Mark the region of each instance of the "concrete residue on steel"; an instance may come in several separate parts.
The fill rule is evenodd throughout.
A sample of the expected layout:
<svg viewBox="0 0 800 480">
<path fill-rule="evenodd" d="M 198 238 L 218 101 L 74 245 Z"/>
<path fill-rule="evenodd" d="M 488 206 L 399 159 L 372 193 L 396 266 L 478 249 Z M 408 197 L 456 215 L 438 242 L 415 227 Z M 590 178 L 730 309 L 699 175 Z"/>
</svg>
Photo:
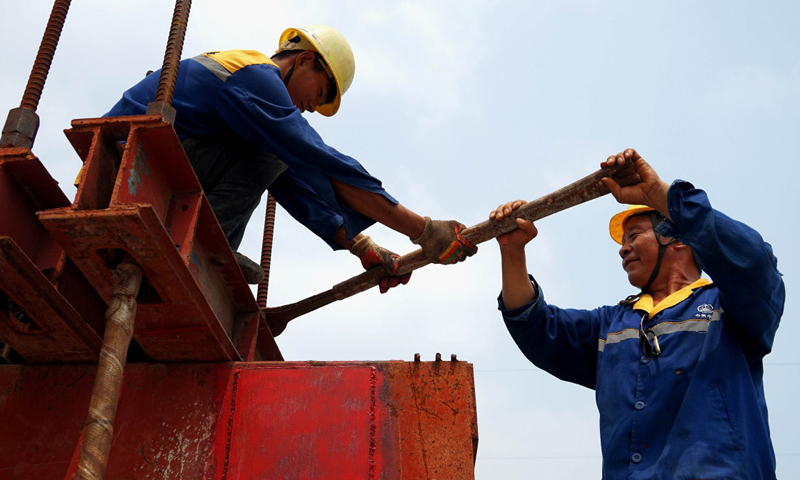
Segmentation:
<svg viewBox="0 0 800 480">
<path fill-rule="evenodd" d="M 129 171 L 128 184 L 128 189 L 134 198 L 137 194 L 138 187 L 142 180 L 142 175 L 149 177 L 152 175 L 146 162 L 146 156 L 142 150 L 141 146 L 138 146 L 134 160 Z"/>
</svg>

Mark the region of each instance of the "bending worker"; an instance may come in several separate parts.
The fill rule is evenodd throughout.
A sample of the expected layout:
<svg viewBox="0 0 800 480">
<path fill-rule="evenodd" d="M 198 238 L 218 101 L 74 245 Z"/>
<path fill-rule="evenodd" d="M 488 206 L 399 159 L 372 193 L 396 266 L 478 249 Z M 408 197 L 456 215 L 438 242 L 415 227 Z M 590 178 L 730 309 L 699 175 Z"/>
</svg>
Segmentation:
<svg viewBox="0 0 800 480">
<path fill-rule="evenodd" d="M 642 290 L 616 305 L 587 310 L 565 309 L 546 304 L 542 287 L 527 273 L 524 246 L 538 234 L 532 222 L 517 219 L 518 229 L 498 238 L 502 261 L 502 292 L 498 300 L 505 324 L 519 348 L 532 363 L 561 379 L 597 390 L 604 479 L 775 479 L 775 456 L 771 443 L 763 385 L 763 357 L 769 353 L 784 309 L 785 289 L 772 249 L 755 230 L 712 209 L 705 192 L 680 179 L 669 186 L 632 148 L 608 158 L 603 166 L 627 166 L 615 177 L 621 180 L 637 173 L 642 182 L 623 187 L 614 179 L 603 179 L 618 202 L 634 205 L 610 219 L 610 236 L 621 245 L 619 253 L 630 284 Z M 517 201 L 502 205 L 490 213 L 490 218 L 501 219 L 525 202 Z M 700 276 L 704 270 L 712 281 Z"/>
<path fill-rule="evenodd" d="M 359 257 L 365 269 L 380 265 L 390 274 L 398 272 L 397 256 L 360 233 L 377 221 L 405 235 L 421 246 L 426 258 L 435 263 L 452 264 L 474 254 L 478 248 L 461 239 L 460 232 L 465 226 L 456 221 L 433 221 L 406 208 L 385 191 L 380 181 L 371 175 L 354 159 L 328 146 L 303 117 L 304 112 L 317 112 L 326 116 L 334 115 L 353 79 L 355 66 L 351 47 L 339 32 L 327 26 L 312 26 L 304 28 L 289 28 L 281 35 L 277 51 L 271 58 L 257 51 L 247 50 L 209 52 L 181 62 L 173 100 L 176 116 L 174 127 L 232 249 L 236 251 L 241 242 L 247 222 L 267 189 L 292 216 L 329 244 L 334 250 L 346 248 Z M 140 115 L 146 112 L 147 105 L 155 99 L 159 76 L 157 71 L 129 89 L 106 116 Z M 249 283 L 258 283 L 264 275 L 259 265 L 236 252 L 241 267 Z M 408 280 L 410 273 L 402 277 L 390 276 L 381 281 L 381 292 Z"/>
</svg>

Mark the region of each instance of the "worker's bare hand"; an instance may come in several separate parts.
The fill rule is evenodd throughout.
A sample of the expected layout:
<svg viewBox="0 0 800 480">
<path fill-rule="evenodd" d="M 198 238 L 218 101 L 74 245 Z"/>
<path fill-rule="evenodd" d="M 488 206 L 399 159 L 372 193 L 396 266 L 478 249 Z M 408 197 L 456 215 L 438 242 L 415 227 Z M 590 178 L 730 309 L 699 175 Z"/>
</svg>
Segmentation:
<svg viewBox="0 0 800 480">
<path fill-rule="evenodd" d="M 506 217 L 510 215 L 513 211 L 517 209 L 526 203 L 524 200 L 515 200 L 499 206 L 489 214 L 489 219 L 501 220 Z"/>
<path fill-rule="evenodd" d="M 532 222 L 528 220 L 517 218 L 516 223 L 518 228 L 510 232 L 497 237 L 497 241 L 501 248 L 508 247 L 523 247 L 537 235 L 538 231 Z M 524 200 L 515 200 L 499 206 L 489 214 L 489 218 L 498 221 L 511 215 L 513 211 L 517 209 L 526 203 Z"/>
<path fill-rule="evenodd" d="M 602 179 L 617 201 L 624 204 L 632 204 L 647 205 L 660 211 L 666 215 L 666 195 L 669 185 L 661 180 L 655 171 L 641 156 L 636 150 L 629 148 L 615 155 L 611 155 L 601 164 L 601 168 L 620 168 L 613 176 Z"/>
</svg>

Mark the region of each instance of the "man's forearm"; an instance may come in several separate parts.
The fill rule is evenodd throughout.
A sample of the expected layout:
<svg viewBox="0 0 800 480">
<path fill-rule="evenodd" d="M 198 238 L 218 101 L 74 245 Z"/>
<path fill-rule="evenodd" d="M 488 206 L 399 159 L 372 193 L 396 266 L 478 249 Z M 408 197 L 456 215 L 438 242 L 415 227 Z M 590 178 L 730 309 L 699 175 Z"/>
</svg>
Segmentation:
<svg viewBox="0 0 800 480">
<path fill-rule="evenodd" d="M 417 238 L 421 235 L 425 225 L 425 218 L 419 215 L 400 204 L 394 204 L 383 196 L 377 193 L 371 192 L 331 179 L 332 184 L 337 198 L 354 210 L 394 230 L 406 235 L 412 239 Z"/>
<path fill-rule="evenodd" d="M 502 247 L 501 252 L 502 280 L 502 297 L 503 303 L 506 309 L 512 309 L 520 307 L 536 299 L 536 292 L 529 279 L 527 270 L 525 253 L 524 248 L 514 247 Z"/>
</svg>

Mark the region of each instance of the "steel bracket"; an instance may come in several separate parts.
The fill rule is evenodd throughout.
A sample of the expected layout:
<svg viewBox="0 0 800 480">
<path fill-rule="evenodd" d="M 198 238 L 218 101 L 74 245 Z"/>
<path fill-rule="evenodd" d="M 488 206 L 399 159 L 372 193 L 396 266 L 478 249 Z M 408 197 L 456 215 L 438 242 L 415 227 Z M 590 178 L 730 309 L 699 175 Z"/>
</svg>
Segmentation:
<svg viewBox="0 0 800 480">
<path fill-rule="evenodd" d="M 6 342 L 28 363 L 62 363 L 96 361 L 100 350 L 105 304 L 55 241 L 37 219 L 36 211 L 69 205 L 69 201 L 39 160 L 26 148 L 1 148 L 0 153 L 0 341 Z"/>
<path fill-rule="evenodd" d="M 103 298 L 108 302 L 111 289 L 110 271 L 123 254 L 131 255 L 143 269 L 145 280 L 139 297 L 134 337 L 149 357 L 159 361 L 230 361 L 256 358 L 283 359 L 270 334 L 271 342 L 255 341 L 260 319 L 258 307 L 172 126 L 159 115 L 74 120 L 65 133 L 84 162 L 75 202 L 69 207 L 40 212 L 39 219 Z"/>
</svg>

